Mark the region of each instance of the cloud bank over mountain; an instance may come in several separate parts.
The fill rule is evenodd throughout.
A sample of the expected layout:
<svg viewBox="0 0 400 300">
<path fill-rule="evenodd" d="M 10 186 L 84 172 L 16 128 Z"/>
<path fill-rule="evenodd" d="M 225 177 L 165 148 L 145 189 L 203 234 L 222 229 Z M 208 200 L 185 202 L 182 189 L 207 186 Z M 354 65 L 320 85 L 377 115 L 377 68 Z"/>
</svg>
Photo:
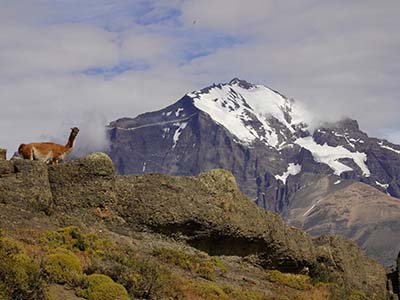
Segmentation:
<svg viewBox="0 0 400 300">
<path fill-rule="evenodd" d="M 238 77 L 266 85 L 302 102 L 321 120 L 333 120 L 346 115 L 358 119 L 365 130 L 372 135 L 383 136 L 400 143 L 400 124 L 397 117 L 399 88 L 396 80 L 400 75 L 400 67 L 396 62 L 400 41 L 398 33 L 400 4 L 397 0 L 389 0 L 382 3 L 374 1 L 323 1 L 301 0 L 296 2 L 282 1 L 219 1 L 170 0 L 160 1 L 112 1 L 108 0 L 86 1 L 4 1 L 0 2 L 0 101 L 1 105 L 0 120 L 1 146 L 14 151 L 20 142 L 34 141 L 46 136 L 57 136 L 60 131 L 65 132 L 75 123 L 81 123 L 81 133 L 90 131 L 90 115 L 100 115 L 106 121 L 125 116 L 134 116 L 145 111 L 157 109 L 173 102 L 184 94 L 215 82 L 223 82 Z M 87 116 L 88 122 L 81 122 Z"/>
</svg>

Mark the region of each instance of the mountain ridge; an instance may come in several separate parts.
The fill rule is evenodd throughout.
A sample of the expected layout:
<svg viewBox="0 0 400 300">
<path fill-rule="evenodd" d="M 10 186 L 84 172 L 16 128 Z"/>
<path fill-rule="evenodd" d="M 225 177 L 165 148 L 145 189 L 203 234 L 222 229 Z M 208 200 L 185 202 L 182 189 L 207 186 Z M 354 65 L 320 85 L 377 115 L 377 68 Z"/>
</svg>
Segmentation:
<svg viewBox="0 0 400 300">
<path fill-rule="evenodd" d="M 123 118 L 110 123 L 109 128 L 111 143 L 110 155 L 120 174 L 140 174 L 158 172 L 173 175 L 195 175 L 214 168 L 222 168 L 232 172 L 241 190 L 261 207 L 288 217 L 287 222 L 294 221 L 299 217 L 289 213 L 298 200 L 297 194 L 304 190 L 309 190 L 312 184 L 327 176 L 332 176 L 332 183 L 344 181 L 357 181 L 370 186 L 394 198 L 400 198 L 400 147 L 385 140 L 370 137 L 361 130 L 357 121 L 347 118 L 334 123 L 323 124 L 312 132 L 305 121 L 307 113 L 303 111 L 298 103 L 267 87 L 253 84 L 236 78 L 225 84 L 215 84 L 200 90 L 189 93 L 176 102 L 158 111 L 142 114 L 135 118 Z M 395 259 L 392 254 L 393 249 L 386 249 L 387 257 L 382 260 L 386 265 Z M 305 231 L 310 228 L 302 227 Z"/>
<path fill-rule="evenodd" d="M 395 197 L 400 197 L 399 180 L 392 171 L 386 172 L 391 166 L 385 165 L 379 171 L 373 170 L 373 178 L 368 179 L 372 173 L 365 161 L 370 160 L 373 168 L 377 169 L 381 161 L 376 161 L 376 152 L 391 152 L 395 154 L 400 154 L 400 146 L 390 143 L 385 140 L 371 138 L 359 129 L 358 121 L 347 118 L 332 124 L 323 124 L 311 134 L 303 116 L 308 113 L 302 108 L 296 108 L 296 102 L 269 88 L 259 85 L 254 85 L 235 77 L 227 84 L 216 84 L 198 91 L 188 93 L 177 102 L 163 109 L 153 112 L 142 114 L 135 118 L 124 118 L 110 123 L 109 127 L 112 144 L 111 157 L 117 156 L 124 161 L 124 157 L 114 154 L 119 151 L 116 137 L 117 131 L 136 131 L 148 127 L 159 127 L 162 131 L 160 136 L 169 143 L 164 142 L 156 146 L 175 149 L 182 135 L 189 123 L 194 136 L 198 137 L 201 124 L 193 124 L 200 113 L 205 118 L 226 130 L 231 141 L 250 149 L 264 146 L 256 144 L 265 144 L 267 154 L 279 157 L 279 153 L 271 153 L 271 148 L 275 148 L 276 152 L 291 152 L 286 150 L 290 147 L 299 149 L 304 148 L 312 153 L 314 161 L 326 164 L 339 176 L 358 177 L 360 181 L 370 184 L 381 190 L 387 184 L 386 192 Z M 281 176 L 286 172 L 289 165 L 297 160 L 296 155 L 283 153 L 282 157 L 286 162 L 267 168 L 274 177 Z M 122 173 L 138 173 L 144 169 L 136 166 L 125 171 L 117 164 L 118 170 Z M 244 191 L 252 198 L 260 198 L 260 193 L 253 188 L 254 192 Z M 185 173 L 183 167 L 178 170 L 169 171 L 172 174 Z M 189 171 L 189 175 L 205 169 L 199 165 L 196 171 Z M 325 157 L 321 153 L 331 151 L 331 156 Z M 400 164 L 400 157 L 396 165 L 397 169 Z M 168 148 L 165 154 L 172 151 Z M 233 171 L 233 167 L 226 168 Z M 151 163 L 151 158 L 146 164 Z M 192 143 L 194 149 L 196 144 Z"/>
</svg>

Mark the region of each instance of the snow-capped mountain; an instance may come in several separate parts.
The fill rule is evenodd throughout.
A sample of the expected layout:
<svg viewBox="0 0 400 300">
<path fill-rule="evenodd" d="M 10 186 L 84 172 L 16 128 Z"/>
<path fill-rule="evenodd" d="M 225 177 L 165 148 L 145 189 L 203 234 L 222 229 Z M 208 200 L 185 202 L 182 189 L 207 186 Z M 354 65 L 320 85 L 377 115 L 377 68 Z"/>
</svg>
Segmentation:
<svg viewBox="0 0 400 300">
<path fill-rule="evenodd" d="M 308 113 L 300 104 L 265 86 L 252 84 L 236 78 L 226 84 L 213 85 L 202 90 L 189 93 L 173 105 L 159 111 L 143 114 L 133 119 L 129 118 L 120 119 L 110 124 L 112 146 L 111 155 L 121 173 L 163 172 L 178 175 L 194 175 L 207 169 L 219 167 L 232 171 L 243 191 L 258 201 L 259 205 L 272 210 L 281 211 L 288 201 L 290 196 L 299 187 L 294 177 L 300 173 L 323 174 L 333 174 L 344 179 L 355 179 L 369 184 L 395 197 L 400 197 L 398 172 L 400 168 L 400 147 L 383 140 L 370 138 L 360 130 L 356 121 L 348 119 L 337 123 L 324 125 L 312 134 L 308 131 L 306 121 L 309 117 Z"/>
<path fill-rule="evenodd" d="M 135 118 L 123 118 L 109 124 L 112 145 L 110 154 L 121 174 L 138 174 L 152 172 L 160 172 L 175 175 L 194 175 L 210 169 L 219 168 L 230 170 L 234 175 L 240 188 L 261 207 L 281 213 L 291 223 L 311 232 L 326 233 L 336 233 L 333 228 L 343 228 L 337 232 L 351 235 L 360 245 L 388 257 L 393 249 L 381 249 L 383 244 L 375 238 L 369 242 L 364 232 L 359 232 L 360 223 L 351 219 L 348 223 L 355 227 L 343 229 L 344 220 L 334 226 L 323 223 L 339 209 L 321 198 L 330 199 L 331 193 L 348 196 L 357 194 L 363 188 L 346 188 L 353 183 L 366 184 L 378 190 L 380 197 L 374 197 L 374 205 L 385 202 L 385 207 L 393 207 L 389 199 L 400 198 L 400 147 L 385 140 L 371 138 L 359 128 L 357 121 L 348 119 L 331 124 L 324 124 L 312 133 L 306 125 L 311 116 L 299 103 L 265 86 L 252 84 L 236 78 L 228 83 L 215 85 L 189 93 L 175 103 L 161 110 L 140 115 Z M 384 232 L 391 232 L 400 217 L 400 205 L 387 220 L 381 216 L 383 212 L 378 210 L 368 210 L 369 224 L 374 224 L 373 212 L 377 214 L 375 218 Z M 400 248 L 400 237 L 390 243 Z M 352 207 L 351 200 L 341 207 Z M 353 218 L 355 213 L 343 215 Z"/>
</svg>

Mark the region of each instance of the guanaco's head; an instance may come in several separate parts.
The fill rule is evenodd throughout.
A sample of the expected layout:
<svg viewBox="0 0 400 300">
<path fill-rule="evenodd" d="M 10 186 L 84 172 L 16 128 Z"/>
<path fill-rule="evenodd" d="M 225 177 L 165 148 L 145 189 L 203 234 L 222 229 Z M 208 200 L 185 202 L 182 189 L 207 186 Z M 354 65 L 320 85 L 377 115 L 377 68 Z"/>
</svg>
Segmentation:
<svg viewBox="0 0 400 300">
<path fill-rule="evenodd" d="M 76 137 L 79 132 L 79 129 L 77 127 L 73 127 L 72 129 L 71 127 L 71 136 Z"/>
</svg>

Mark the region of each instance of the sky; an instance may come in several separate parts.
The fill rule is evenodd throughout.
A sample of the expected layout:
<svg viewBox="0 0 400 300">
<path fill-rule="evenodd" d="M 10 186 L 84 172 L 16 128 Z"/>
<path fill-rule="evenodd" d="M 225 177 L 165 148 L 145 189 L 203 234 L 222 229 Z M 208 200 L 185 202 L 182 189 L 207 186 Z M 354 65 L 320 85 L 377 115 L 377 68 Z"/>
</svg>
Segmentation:
<svg viewBox="0 0 400 300">
<path fill-rule="evenodd" d="M 358 120 L 362 129 L 372 136 L 385 138 L 400 144 L 400 86 L 399 82 L 400 74 L 400 1 L 396 0 L 317 0 L 146 0 L 0 0 L 0 147 L 9 149 L 9 154 L 15 151 L 20 143 L 48 140 L 65 143 L 71 126 L 78 126 L 81 130 L 78 137 L 78 149 L 83 152 L 98 151 L 106 148 L 104 125 L 121 117 L 133 117 L 144 112 L 160 109 L 178 100 L 186 93 L 217 83 L 227 82 L 236 76 L 255 84 L 264 84 L 304 104 L 312 113 L 316 120 L 331 121 L 347 116 Z"/>
</svg>

